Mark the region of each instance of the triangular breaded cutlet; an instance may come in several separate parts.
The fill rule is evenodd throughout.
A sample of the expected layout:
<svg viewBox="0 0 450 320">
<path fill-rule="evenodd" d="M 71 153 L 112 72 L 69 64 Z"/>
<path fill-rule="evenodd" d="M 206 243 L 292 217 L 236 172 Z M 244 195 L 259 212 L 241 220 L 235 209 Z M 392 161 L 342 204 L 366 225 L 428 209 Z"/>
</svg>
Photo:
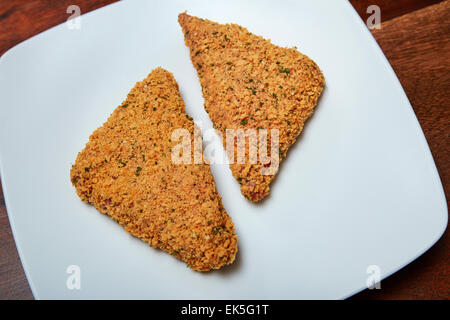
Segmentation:
<svg viewBox="0 0 450 320">
<path fill-rule="evenodd" d="M 72 182 L 80 198 L 118 222 L 129 233 L 149 243 L 152 247 L 161 249 L 187 263 L 193 270 L 202 271 L 217 269 L 234 261 L 237 250 L 237 238 L 233 224 L 222 204 L 220 196 L 217 192 L 213 177 L 207 164 L 175 164 L 171 158 L 172 148 L 180 142 L 171 140 L 173 130 L 183 128 L 192 133 L 190 140 L 194 139 L 194 123 L 184 110 L 184 103 L 180 95 L 177 84 L 171 73 L 161 68 L 157 68 L 151 72 L 145 80 L 138 82 L 121 105 L 117 107 L 106 122 L 91 135 L 84 149 L 79 153 L 70 173 Z"/>
<path fill-rule="evenodd" d="M 296 140 L 303 128 L 305 122 L 312 114 L 325 83 L 324 77 L 320 69 L 311 59 L 297 51 L 296 48 L 284 48 L 276 46 L 263 38 L 252 34 L 247 29 L 235 24 L 220 24 L 181 13 L 178 19 L 184 33 L 186 45 L 190 48 L 190 54 L 192 62 L 197 71 L 200 81 L 206 109 L 214 125 L 223 134 L 225 146 L 226 129 L 243 130 L 253 129 L 259 133 L 266 128 L 269 141 L 273 130 L 278 128 L 280 161 L 285 157 L 289 148 Z M 269 174 L 262 174 L 261 169 L 269 165 L 263 162 L 251 163 L 246 149 L 246 163 L 229 163 L 233 174 L 241 185 L 241 193 L 251 201 L 258 201 L 269 195 L 269 185 L 276 175 L 276 170 Z"/>
</svg>

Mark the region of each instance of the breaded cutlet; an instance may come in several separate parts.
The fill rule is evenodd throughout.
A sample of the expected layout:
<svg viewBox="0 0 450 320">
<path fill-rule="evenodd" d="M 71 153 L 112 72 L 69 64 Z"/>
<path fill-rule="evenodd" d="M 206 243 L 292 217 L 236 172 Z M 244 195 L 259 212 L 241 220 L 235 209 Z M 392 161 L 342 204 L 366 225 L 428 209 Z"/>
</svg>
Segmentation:
<svg viewBox="0 0 450 320">
<path fill-rule="evenodd" d="M 146 79 L 137 83 L 120 106 L 115 109 L 106 122 L 92 133 L 86 146 L 78 155 L 70 173 L 72 183 L 79 197 L 116 221 L 129 233 L 185 262 L 188 266 L 197 271 L 206 271 L 217 269 L 234 261 L 237 250 L 237 239 L 233 223 L 223 206 L 208 164 L 176 164 L 171 161 L 171 150 L 180 141 L 170 141 L 173 129 L 182 128 L 189 130 L 192 134 L 190 139 L 194 139 L 194 123 L 184 110 L 184 103 L 180 95 L 177 84 L 172 74 L 159 67 L 150 73 Z"/>
<path fill-rule="evenodd" d="M 235 24 L 220 24 L 181 13 L 178 19 L 184 33 L 185 43 L 189 47 L 191 60 L 198 74 L 205 103 L 205 108 L 215 126 L 225 137 L 227 129 L 279 130 L 279 161 L 286 157 L 289 147 L 294 144 L 306 121 L 312 114 L 325 84 L 324 76 L 318 66 L 311 59 L 297 51 L 296 48 L 282 48 L 259 36 L 254 35 L 244 28 Z M 249 163 L 246 149 L 247 163 L 230 163 L 232 174 L 240 182 L 242 194 L 251 201 L 259 201 L 269 194 L 269 185 L 277 173 L 266 175 L 261 174 L 261 169 L 268 166 L 262 163 Z M 225 148 L 227 143 L 223 138 Z"/>
</svg>

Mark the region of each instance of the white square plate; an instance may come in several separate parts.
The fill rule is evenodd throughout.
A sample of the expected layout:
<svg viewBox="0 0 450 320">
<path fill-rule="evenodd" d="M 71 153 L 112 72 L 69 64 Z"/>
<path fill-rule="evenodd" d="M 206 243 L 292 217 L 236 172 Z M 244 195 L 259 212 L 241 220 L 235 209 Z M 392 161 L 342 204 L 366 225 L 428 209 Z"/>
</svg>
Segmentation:
<svg viewBox="0 0 450 320">
<path fill-rule="evenodd" d="M 0 60 L 0 139 L 1 173 L 6 203 L 17 247 L 34 296 L 42 299 L 115 298 L 270 299 L 345 298 L 365 288 L 371 265 L 378 265 L 382 279 L 398 270 L 422 254 L 440 238 L 447 225 L 447 207 L 441 183 L 428 146 L 409 102 L 395 74 L 364 24 L 347 1 L 125 1 L 82 15 L 80 29 L 70 29 L 64 23 L 24 42 L 5 53 Z M 225 207 L 236 225 L 240 251 L 234 264 L 219 271 L 199 273 L 186 268 L 185 264 L 125 233 L 119 225 L 79 200 L 68 178 L 71 165 L 93 130 L 101 125 L 134 85 L 156 67 L 161 66 L 174 73 L 186 103 L 188 113 L 211 128 L 211 123 L 204 109 L 200 85 L 186 48 L 177 15 L 187 9 L 190 14 L 216 21 L 237 23 L 281 46 L 294 46 L 317 62 L 325 74 L 327 85 L 315 114 L 282 165 L 269 198 L 257 206 L 244 199 L 227 166 L 213 166 L 213 172 Z M 81 290 L 69 290 L 66 286 L 68 265 L 78 265 L 81 270 Z"/>
</svg>

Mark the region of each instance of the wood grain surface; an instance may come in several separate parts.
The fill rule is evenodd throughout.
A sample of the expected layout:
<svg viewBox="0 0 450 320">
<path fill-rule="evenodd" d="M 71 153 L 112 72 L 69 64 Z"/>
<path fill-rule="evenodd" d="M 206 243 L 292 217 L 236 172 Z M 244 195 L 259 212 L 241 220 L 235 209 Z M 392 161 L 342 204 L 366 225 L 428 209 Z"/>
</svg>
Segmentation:
<svg viewBox="0 0 450 320">
<path fill-rule="evenodd" d="M 381 10 L 382 28 L 373 30 L 372 33 L 392 65 L 406 92 L 422 127 L 435 160 L 444 188 L 448 203 L 450 187 L 450 152 L 448 146 L 450 134 L 450 75 L 450 0 L 350 0 L 363 20 L 367 20 L 369 16 L 366 12 L 368 5 L 377 4 Z M 450 238 L 447 230 L 438 243 L 422 256 L 408 266 L 382 282 L 380 290 L 365 290 L 351 299 L 450 299 Z M 110 0 L 29 0 L 0 1 L 0 55 L 16 44 L 67 20 L 66 8 L 72 4 L 78 5 L 84 13 L 114 2 Z M 18 256 L 7 216 L 2 190 L 0 185 L 0 299 L 33 299 Z"/>
</svg>

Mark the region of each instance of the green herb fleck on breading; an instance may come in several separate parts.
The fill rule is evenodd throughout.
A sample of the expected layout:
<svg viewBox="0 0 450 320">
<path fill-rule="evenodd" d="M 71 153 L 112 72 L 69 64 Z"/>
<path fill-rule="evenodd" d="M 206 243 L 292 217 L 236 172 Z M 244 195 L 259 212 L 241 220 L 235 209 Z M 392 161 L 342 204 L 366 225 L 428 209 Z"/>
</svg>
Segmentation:
<svg viewBox="0 0 450 320">
<path fill-rule="evenodd" d="M 121 160 L 123 159 L 119 159 L 118 162 L 123 166 L 121 167 L 125 167 L 127 163 L 123 161 Z"/>
</svg>

